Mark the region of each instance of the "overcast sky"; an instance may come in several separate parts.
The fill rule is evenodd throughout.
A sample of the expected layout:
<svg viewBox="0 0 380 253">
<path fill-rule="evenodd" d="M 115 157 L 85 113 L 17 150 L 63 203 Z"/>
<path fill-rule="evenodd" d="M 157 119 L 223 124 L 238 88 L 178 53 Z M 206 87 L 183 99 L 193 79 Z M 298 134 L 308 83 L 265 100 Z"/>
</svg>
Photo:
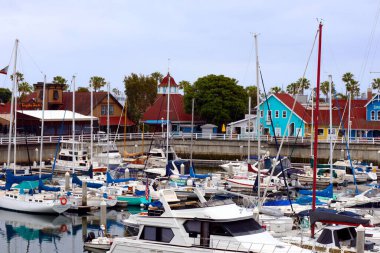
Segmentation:
<svg viewBox="0 0 380 253">
<path fill-rule="evenodd" d="M 49 82 L 55 75 L 60 75 L 69 80 L 74 73 L 77 77 L 77 86 L 88 86 L 89 77 L 96 75 L 104 77 L 111 84 L 111 88 L 123 89 L 123 77 L 132 73 L 149 74 L 156 71 L 166 73 L 170 64 L 170 71 L 177 83 L 182 80 L 193 82 L 199 77 L 209 74 L 221 74 L 237 79 L 242 86 L 255 85 L 255 57 L 253 33 L 259 33 L 258 42 L 260 64 L 263 72 L 264 82 L 267 89 L 276 85 L 285 87 L 302 76 L 310 53 L 318 25 L 316 18 L 324 19 L 322 62 L 322 82 L 331 73 L 339 91 L 343 91 L 341 77 L 344 72 L 352 72 L 360 83 L 362 93 L 368 88 L 372 79 L 380 76 L 380 74 L 371 74 L 370 70 L 380 72 L 379 46 L 380 40 L 380 33 L 378 25 L 380 1 L 370 0 L 329 0 L 311 1 L 299 0 L 275 1 L 263 0 L 259 1 L 227 0 L 138 0 L 102 1 L 98 0 L 46 1 L 35 0 L 31 1 L 0 0 L 0 68 L 10 64 L 15 38 L 20 39 L 20 54 L 18 68 L 30 84 L 43 80 L 41 72 L 45 73 Z M 315 49 L 305 76 L 315 85 L 317 48 Z M 10 88 L 10 82 L 6 76 L 0 76 L 0 86 Z"/>
</svg>

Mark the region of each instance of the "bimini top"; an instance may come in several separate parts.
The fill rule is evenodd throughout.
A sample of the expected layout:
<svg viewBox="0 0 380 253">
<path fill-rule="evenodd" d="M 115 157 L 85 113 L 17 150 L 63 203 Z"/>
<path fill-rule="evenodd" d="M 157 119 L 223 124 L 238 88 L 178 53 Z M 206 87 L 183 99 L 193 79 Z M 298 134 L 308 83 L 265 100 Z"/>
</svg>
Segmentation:
<svg viewBox="0 0 380 253">
<path fill-rule="evenodd" d="M 45 110 L 44 113 L 44 120 L 47 121 L 71 121 L 73 120 L 73 116 L 75 116 L 75 120 L 82 121 L 89 121 L 91 120 L 91 116 L 88 116 L 77 113 L 73 113 L 72 111 L 64 110 Z M 23 114 L 42 120 L 42 110 L 17 110 L 17 112 Z M 99 119 L 96 117 L 92 117 L 94 121 Z"/>
</svg>

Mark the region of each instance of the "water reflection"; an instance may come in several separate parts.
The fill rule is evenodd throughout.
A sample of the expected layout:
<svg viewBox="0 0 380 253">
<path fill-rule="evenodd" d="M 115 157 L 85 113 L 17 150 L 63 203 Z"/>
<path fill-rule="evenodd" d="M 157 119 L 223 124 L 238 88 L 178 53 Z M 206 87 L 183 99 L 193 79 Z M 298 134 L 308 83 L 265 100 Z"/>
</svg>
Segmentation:
<svg viewBox="0 0 380 253">
<path fill-rule="evenodd" d="M 67 214 L 58 216 L 40 215 L 21 213 L 14 212 L 0 209 L 0 252 L 9 253 L 24 253 L 47 252 L 65 253 L 72 252 L 83 252 L 83 240 L 89 232 L 94 232 L 97 236 L 99 227 L 99 218 L 100 214 L 96 212 L 88 216 L 80 217 L 76 215 L 69 215 Z M 128 213 L 111 210 L 107 212 L 107 230 L 109 234 L 123 236 L 125 231 L 121 220 Z"/>
</svg>

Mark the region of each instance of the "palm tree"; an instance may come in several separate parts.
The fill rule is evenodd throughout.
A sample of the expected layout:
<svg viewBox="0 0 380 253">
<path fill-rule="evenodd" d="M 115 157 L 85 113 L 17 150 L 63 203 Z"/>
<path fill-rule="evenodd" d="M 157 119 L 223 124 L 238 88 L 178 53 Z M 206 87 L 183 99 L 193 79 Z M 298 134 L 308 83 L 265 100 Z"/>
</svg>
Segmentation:
<svg viewBox="0 0 380 253">
<path fill-rule="evenodd" d="M 300 88 L 300 94 L 304 94 L 304 90 L 309 88 L 310 86 L 310 81 L 308 79 L 304 78 L 299 78 L 296 83 L 297 83 L 298 87 L 299 90 Z"/>
<path fill-rule="evenodd" d="M 275 86 L 270 89 L 270 93 L 274 94 L 281 93 L 284 91 L 280 88 L 282 87 L 276 86 Z"/>
<path fill-rule="evenodd" d="M 157 83 L 157 84 L 161 83 L 162 80 L 164 76 L 159 72 L 157 70 L 155 73 L 154 71 L 151 75 L 155 80 Z"/>
<path fill-rule="evenodd" d="M 330 85 L 329 81 L 324 81 L 323 83 L 322 81 L 320 88 L 322 92 L 326 97 L 326 101 L 330 100 L 329 99 L 328 95 L 329 93 L 329 85 Z M 336 90 L 335 89 L 335 84 L 333 83 L 331 84 L 332 88 L 332 92 L 330 93 L 335 94 Z"/>
<path fill-rule="evenodd" d="M 286 90 L 287 92 L 288 93 L 292 95 L 296 95 L 298 92 L 299 84 L 297 83 L 292 83 L 288 85 Z"/>
<path fill-rule="evenodd" d="M 184 81 L 180 81 L 178 84 L 179 88 L 180 89 L 184 90 L 186 86 L 187 87 L 191 85 L 192 84 L 188 81 L 182 80 Z"/>
<path fill-rule="evenodd" d="M 32 90 L 32 86 L 27 82 L 22 82 L 18 84 L 18 90 L 20 98 L 21 103 L 22 102 L 28 93 L 29 94 Z"/>
<path fill-rule="evenodd" d="M 18 72 L 15 73 L 17 74 L 15 74 L 17 78 L 16 79 L 17 84 L 18 82 L 22 82 L 24 79 L 24 77 L 22 73 Z M 13 76 L 13 73 L 10 77 L 11 80 L 13 81 L 14 74 Z"/>
<path fill-rule="evenodd" d="M 354 80 L 354 76 L 352 73 L 348 72 L 342 76 L 342 81 L 345 83 L 346 87 L 346 96 L 349 91 L 353 96 L 358 96 L 360 92 L 360 89 L 358 81 Z"/>
<path fill-rule="evenodd" d="M 67 84 L 67 80 L 61 76 L 55 76 L 53 79 L 53 83 L 56 84 L 64 84 L 63 89 L 64 90 L 66 90 L 70 87 Z"/>
<path fill-rule="evenodd" d="M 101 88 L 102 87 L 106 85 L 108 83 L 105 80 L 105 78 L 97 76 L 93 76 L 92 78 L 91 76 L 89 83 L 92 88 L 93 86 L 93 88 L 95 92 Z"/>
<path fill-rule="evenodd" d="M 374 78 L 371 84 L 372 84 L 372 88 L 376 90 L 377 89 L 379 94 L 380 90 L 380 78 Z"/>
</svg>

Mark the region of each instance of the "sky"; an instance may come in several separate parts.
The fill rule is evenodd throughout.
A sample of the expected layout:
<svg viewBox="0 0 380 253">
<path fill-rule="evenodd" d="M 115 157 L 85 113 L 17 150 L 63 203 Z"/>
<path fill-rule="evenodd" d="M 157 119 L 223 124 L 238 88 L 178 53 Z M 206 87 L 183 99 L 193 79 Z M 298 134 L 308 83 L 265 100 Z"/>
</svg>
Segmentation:
<svg viewBox="0 0 380 253">
<path fill-rule="evenodd" d="M 76 75 L 76 86 L 87 87 L 91 76 L 102 76 L 110 83 L 111 89 L 116 88 L 123 91 L 123 78 L 132 73 L 148 75 L 156 71 L 166 74 L 169 70 L 177 83 L 183 80 L 193 83 L 200 77 L 210 74 L 223 75 L 234 78 L 244 87 L 256 84 L 254 32 L 258 34 L 258 54 L 265 87 L 279 86 L 284 88 L 301 77 L 306 69 L 306 76 L 315 87 L 317 67 L 317 43 L 312 51 L 313 44 L 318 27 L 318 18 L 323 20 L 321 81 L 326 81 L 331 74 L 338 91 L 343 92 L 344 88 L 341 78 L 344 73 L 351 72 L 360 83 L 361 92 L 366 92 L 373 78 L 380 77 L 380 69 L 380 48 L 380 30 L 378 22 L 380 7 L 380 0 L 324 0 L 314 1 L 290 0 L 284 1 L 262 0 L 140 0 L 136 1 L 124 0 L 91 0 L 42 1 L 0 0 L 0 68 L 11 64 L 9 72 L 13 72 L 13 61 L 12 54 L 16 37 L 20 42 L 17 69 L 24 74 L 25 80 L 31 84 L 42 80 L 45 73 L 49 82 L 58 74 L 70 81 Z M 0 87 L 11 87 L 9 78 L 1 74 Z"/>
</svg>

